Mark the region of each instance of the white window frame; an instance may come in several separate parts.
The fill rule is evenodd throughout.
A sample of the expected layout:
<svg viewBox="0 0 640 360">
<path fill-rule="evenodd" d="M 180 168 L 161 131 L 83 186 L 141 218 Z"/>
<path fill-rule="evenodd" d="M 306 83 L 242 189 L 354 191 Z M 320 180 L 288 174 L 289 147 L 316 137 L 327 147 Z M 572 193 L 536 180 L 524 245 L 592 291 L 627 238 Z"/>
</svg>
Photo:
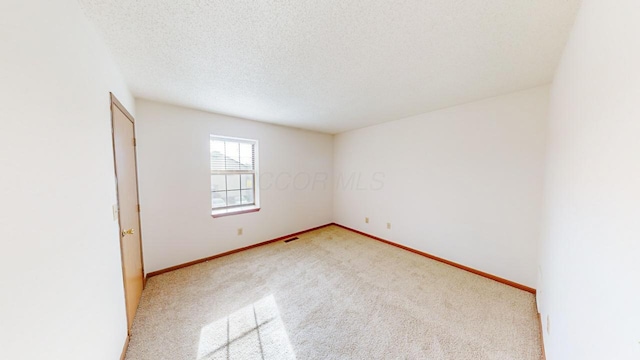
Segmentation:
<svg viewBox="0 0 640 360">
<path fill-rule="evenodd" d="M 210 173 L 212 175 L 253 175 L 253 204 L 247 204 L 233 205 L 217 208 L 211 207 L 211 214 L 214 218 L 231 215 L 236 215 L 246 213 L 260 211 L 259 198 L 259 189 L 258 162 L 259 153 L 258 140 L 232 137 L 210 134 L 210 143 L 215 140 L 228 142 L 247 143 L 253 145 L 253 170 L 213 170 L 211 163 L 211 158 L 209 159 Z M 213 189 L 210 193 L 210 204 L 213 202 Z M 208 155 L 211 157 L 211 147 Z M 232 190 L 224 190 L 227 192 Z"/>
</svg>

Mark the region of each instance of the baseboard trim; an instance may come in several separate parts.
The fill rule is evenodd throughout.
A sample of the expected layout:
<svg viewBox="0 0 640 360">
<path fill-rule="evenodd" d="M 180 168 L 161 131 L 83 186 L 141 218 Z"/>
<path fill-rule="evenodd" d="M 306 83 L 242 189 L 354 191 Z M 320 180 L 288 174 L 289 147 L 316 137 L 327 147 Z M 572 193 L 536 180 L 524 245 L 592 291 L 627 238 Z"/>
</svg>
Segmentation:
<svg viewBox="0 0 640 360">
<path fill-rule="evenodd" d="M 340 224 L 334 223 L 334 225 L 384 243 L 406 250 L 411 252 L 455 267 L 484 277 L 531 293 L 535 295 L 536 294 L 536 290 L 532 288 L 497 276 L 474 269 L 448 260 L 423 252 L 397 243 L 371 235 L 348 227 Z"/>
<path fill-rule="evenodd" d="M 543 360 L 546 360 L 546 352 L 544 342 L 543 326 L 542 325 L 541 315 L 539 312 L 538 315 L 539 328 L 540 340 L 542 357 Z"/>
<path fill-rule="evenodd" d="M 163 269 L 151 272 L 146 275 L 147 279 L 155 276 L 187 267 L 215 259 L 251 249 L 262 246 L 279 241 L 309 232 L 329 226 L 333 225 L 333 223 L 323 225 L 276 238 L 248 246 L 236 249 L 215 255 L 177 265 Z"/>
<path fill-rule="evenodd" d="M 131 336 L 127 335 L 123 348 L 121 355 L 120 360 L 124 360 L 125 359 L 127 350 L 129 345 L 130 337 Z"/>
<path fill-rule="evenodd" d="M 162 274 L 205 262 L 218 258 L 262 246 L 329 226 L 334 225 L 350 231 L 367 237 L 402 249 L 446 264 L 475 274 L 533 294 L 537 294 L 535 289 L 503 278 L 456 263 L 452 261 L 429 254 L 385 239 L 380 238 L 346 226 L 336 223 L 331 223 L 323 225 L 262 242 L 211 256 L 184 263 L 163 269 L 148 273 L 146 279 Z"/>
</svg>

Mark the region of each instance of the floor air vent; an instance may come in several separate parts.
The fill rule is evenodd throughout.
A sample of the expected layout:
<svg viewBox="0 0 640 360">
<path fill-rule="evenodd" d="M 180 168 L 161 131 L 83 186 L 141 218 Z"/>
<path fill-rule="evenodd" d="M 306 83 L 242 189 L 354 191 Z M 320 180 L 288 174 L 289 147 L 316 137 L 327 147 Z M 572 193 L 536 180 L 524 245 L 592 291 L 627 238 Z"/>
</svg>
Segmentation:
<svg viewBox="0 0 640 360">
<path fill-rule="evenodd" d="M 289 239 L 288 239 L 284 241 L 286 243 L 296 240 L 300 239 L 298 237 L 294 237 Z"/>
</svg>

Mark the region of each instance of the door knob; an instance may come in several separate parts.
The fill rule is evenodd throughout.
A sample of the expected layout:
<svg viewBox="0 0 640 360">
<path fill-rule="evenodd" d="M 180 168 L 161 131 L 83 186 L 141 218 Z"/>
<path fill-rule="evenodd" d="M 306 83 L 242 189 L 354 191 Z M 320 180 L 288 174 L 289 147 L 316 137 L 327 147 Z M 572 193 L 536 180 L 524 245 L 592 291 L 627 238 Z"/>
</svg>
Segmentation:
<svg viewBox="0 0 640 360">
<path fill-rule="evenodd" d="M 123 237 L 129 234 L 134 234 L 134 230 L 132 229 L 126 229 L 128 230 L 123 230 L 122 233 L 122 237 Z"/>
</svg>

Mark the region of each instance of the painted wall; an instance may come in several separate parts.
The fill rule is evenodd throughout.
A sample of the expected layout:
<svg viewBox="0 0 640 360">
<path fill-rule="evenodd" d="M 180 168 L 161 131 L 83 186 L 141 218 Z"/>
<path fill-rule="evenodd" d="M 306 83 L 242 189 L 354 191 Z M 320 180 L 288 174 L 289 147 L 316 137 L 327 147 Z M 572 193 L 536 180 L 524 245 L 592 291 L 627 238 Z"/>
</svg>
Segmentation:
<svg viewBox="0 0 640 360">
<path fill-rule="evenodd" d="M 529 286 L 535 287 L 542 191 L 544 151 L 548 104 L 548 86 L 544 86 L 336 135 L 334 147 L 335 176 L 337 185 L 334 197 L 334 218 L 337 223 L 386 239 L 489 273 Z M 365 217 L 370 217 L 370 223 L 365 223 Z M 386 229 L 389 221 L 392 229 Z"/>
<path fill-rule="evenodd" d="M 126 337 L 126 322 L 117 223 L 113 219 L 111 207 L 116 201 L 112 152 L 109 92 L 113 92 L 133 112 L 133 100 L 108 52 L 75 1 L 27 1 L 5 0 L 0 3 L 0 108 L 2 112 L 0 123 L 0 247 L 0 359 L 118 359 Z"/>
<path fill-rule="evenodd" d="M 545 210 L 542 240 L 538 303 L 542 314 L 547 360 L 578 359 L 640 359 L 640 168 L 640 20 L 640 3 L 634 0 L 609 1 L 584 1 L 552 87 L 547 175 L 545 189 Z"/>
<path fill-rule="evenodd" d="M 333 164 L 332 152 L 333 138 L 329 135 L 240 119 L 138 99 L 136 103 L 141 216 L 144 245 L 145 269 L 150 272 L 257 243 L 332 222 L 332 190 L 331 183 Z M 260 212 L 217 218 L 211 218 L 209 140 L 210 134 L 259 140 Z M 237 228 L 243 228 L 243 236 L 237 236 Z"/>
</svg>

